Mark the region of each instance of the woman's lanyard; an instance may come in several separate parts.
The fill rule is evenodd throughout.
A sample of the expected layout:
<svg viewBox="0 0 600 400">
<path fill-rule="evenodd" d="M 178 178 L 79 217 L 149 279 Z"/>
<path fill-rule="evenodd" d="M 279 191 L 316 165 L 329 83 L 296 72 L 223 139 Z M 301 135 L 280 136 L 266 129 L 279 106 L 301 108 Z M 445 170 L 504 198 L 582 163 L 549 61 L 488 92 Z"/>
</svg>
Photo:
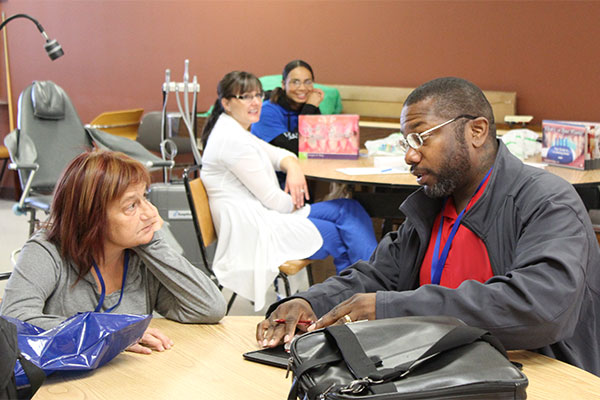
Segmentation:
<svg viewBox="0 0 600 400">
<path fill-rule="evenodd" d="M 440 217 L 440 223 L 435 245 L 434 252 L 431 263 L 431 283 L 439 285 L 440 283 L 441 277 L 446 261 L 452 242 L 460 224 L 462 218 L 467 208 L 466 207 L 460 212 L 455 221 L 441 254 L 439 254 L 444 218 L 443 214 L 448 196 L 444 200 Z M 477 188 L 471 199 L 472 200 L 479 191 L 489 176 L 493 168 L 493 166 L 487 173 Z"/>
<path fill-rule="evenodd" d="M 118 307 L 122 300 L 125 286 L 128 267 L 129 259 L 129 251 L 126 249 L 124 254 L 123 273 L 121 292 L 118 302 L 114 306 L 110 308 L 105 310 L 104 312 L 110 312 L 117 307 Z M 96 273 L 98 277 L 101 287 L 101 293 L 99 303 L 93 312 L 100 312 L 103 304 L 106 292 L 105 284 L 97 264 L 93 260 L 93 266 Z"/>
</svg>

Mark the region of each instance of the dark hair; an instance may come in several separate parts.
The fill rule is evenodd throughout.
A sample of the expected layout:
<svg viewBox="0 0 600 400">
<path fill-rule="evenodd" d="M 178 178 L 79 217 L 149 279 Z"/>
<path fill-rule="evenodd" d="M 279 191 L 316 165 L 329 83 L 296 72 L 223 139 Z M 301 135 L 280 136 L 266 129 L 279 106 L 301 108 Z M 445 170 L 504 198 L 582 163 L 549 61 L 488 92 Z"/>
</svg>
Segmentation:
<svg viewBox="0 0 600 400">
<path fill-rule="evenodd" d="M 202 146 L 205 147 L 211 132 L 219 117 L 224 111 L 221 101 L 223 98 L 228 99 L 251 90 L 258 90 L 262 92 L 262 85 L 259 79 L 254 75 L 248 72 L 240 71 L 232 71 L 224 76 L 217 85 L 217 99 L 214 104 L 212 111 L 204 126 L 201 137 Z"/>
<path fill-rule="evenodd" d="M 467 114 L 475 116 L 484 116 L 489 122 L 489 135 L 495 142 L 496 134 L 496 127 L 492 107 L 480 88 L 468 81 L 460 78 L 452 77 L 445 77 L 435 79 L 425 83 L 414 90 L 407 98 L 404 103 L 404 107 L 417 103 L 430 98 L 434 98 L 434 111 L 438 116 L 450 119 L 462 114 Z"/>
<path fill-rule="evenodd" d="M 284 68 L 282 74 L 282 81 L 286 81 L 288 76 L 291 71 L 298 67 L 303 67 L 307 69 L 311 74 L 313 82 L 315 78 L 314 73 L 310 65 L 306 62 L 298 59 L 299 60 L 294 60 L 288 63 Z M 281 96 L 285 95 L 285 90 L 280 87 L 276 87 L 271 94 L 270 99 L 274 104 L 278 101 Z"/>
<path fill-rule="evenodd" d="M 102 263 L 104 247 L 108 234 L 107 220 L 109 203 L 120 198 L 131 185 L 142 183 L 150 185 L 150 176 L 148 170 L 139 162 L 122 153 L 104 150 L 93 150 L 81 154 L 71 161 L 62 173 L 54 192 L 49 219 L 45 225 L 48 240 L 56 244 L 62 257 L 73 262 L 78 269 L 80 279 L 90 270 L 93 260 Z"/>
</svg>

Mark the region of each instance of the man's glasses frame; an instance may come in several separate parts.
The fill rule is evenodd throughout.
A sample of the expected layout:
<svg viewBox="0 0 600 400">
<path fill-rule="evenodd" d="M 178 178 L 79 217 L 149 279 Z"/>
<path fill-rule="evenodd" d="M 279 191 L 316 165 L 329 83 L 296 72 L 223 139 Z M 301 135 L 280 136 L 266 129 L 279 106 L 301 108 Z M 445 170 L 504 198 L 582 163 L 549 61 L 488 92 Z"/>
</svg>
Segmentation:
<svg viewBox="0 0 600 400">
<path fill-rule="evenodd" d="M 458 120 L 464 118 L 471 120 L 478 118 L 478 117 L 467 114 L 462 114 L 458 116 L 444 122 L 429 129 L 425 131 L 420 133 L 412 132 L 407 134 L 399 140 L 400 149 L 401 148 L 406 152 L 410 148 L 417 150 L 422 147 L 424 142 L 434 131 Z"/>
</svg>

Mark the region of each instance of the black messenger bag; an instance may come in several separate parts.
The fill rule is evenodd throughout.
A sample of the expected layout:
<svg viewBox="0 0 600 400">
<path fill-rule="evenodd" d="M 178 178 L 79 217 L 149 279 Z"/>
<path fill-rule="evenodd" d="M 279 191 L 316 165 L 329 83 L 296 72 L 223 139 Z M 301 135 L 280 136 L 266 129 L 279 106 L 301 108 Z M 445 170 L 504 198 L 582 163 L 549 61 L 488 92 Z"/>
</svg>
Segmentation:
<svg viewBox="0 0 600 400">
<path fill-rule="evenodd" d="M 383 399 L 526 399 L 527 378 L 507 357 L 505 350 L 498 340 L 486 331 L 468 326 L 456 318 L 440 316 L 423 317 L 402 317 L 352 323 L 329 327 L 305 334 L 295 339 L 291 345 L 290 367 L 295 377 L 288 399 Z"/>
<path fill-rule="evenodd" d="M 9 399 L 31 399 L 46 378 L 44 371 L 22 356 L 18 348 L 18 342 L 17 329 L 15 325 L 0 316 L 0 400 Z M 14 372 L 16 361 L 18 360 L 30 383 L 24 386 L 17 387 Z"/>
</svg>

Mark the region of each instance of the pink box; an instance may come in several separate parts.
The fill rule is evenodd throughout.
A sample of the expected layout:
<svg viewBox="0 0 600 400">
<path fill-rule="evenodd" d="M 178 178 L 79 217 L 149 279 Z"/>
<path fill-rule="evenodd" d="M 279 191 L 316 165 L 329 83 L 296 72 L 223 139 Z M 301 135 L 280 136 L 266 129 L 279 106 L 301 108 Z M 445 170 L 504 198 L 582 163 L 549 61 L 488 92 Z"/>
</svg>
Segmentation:
<svg viewBox="0 0 600 400">
<path fill-rule="evenodd" d="M 339 114 L 335 115 L 299 115 L 299 159 L 316 158 L 351 159 L 357 159 L 359 152 L 359 115 Z"/>
</svg>

